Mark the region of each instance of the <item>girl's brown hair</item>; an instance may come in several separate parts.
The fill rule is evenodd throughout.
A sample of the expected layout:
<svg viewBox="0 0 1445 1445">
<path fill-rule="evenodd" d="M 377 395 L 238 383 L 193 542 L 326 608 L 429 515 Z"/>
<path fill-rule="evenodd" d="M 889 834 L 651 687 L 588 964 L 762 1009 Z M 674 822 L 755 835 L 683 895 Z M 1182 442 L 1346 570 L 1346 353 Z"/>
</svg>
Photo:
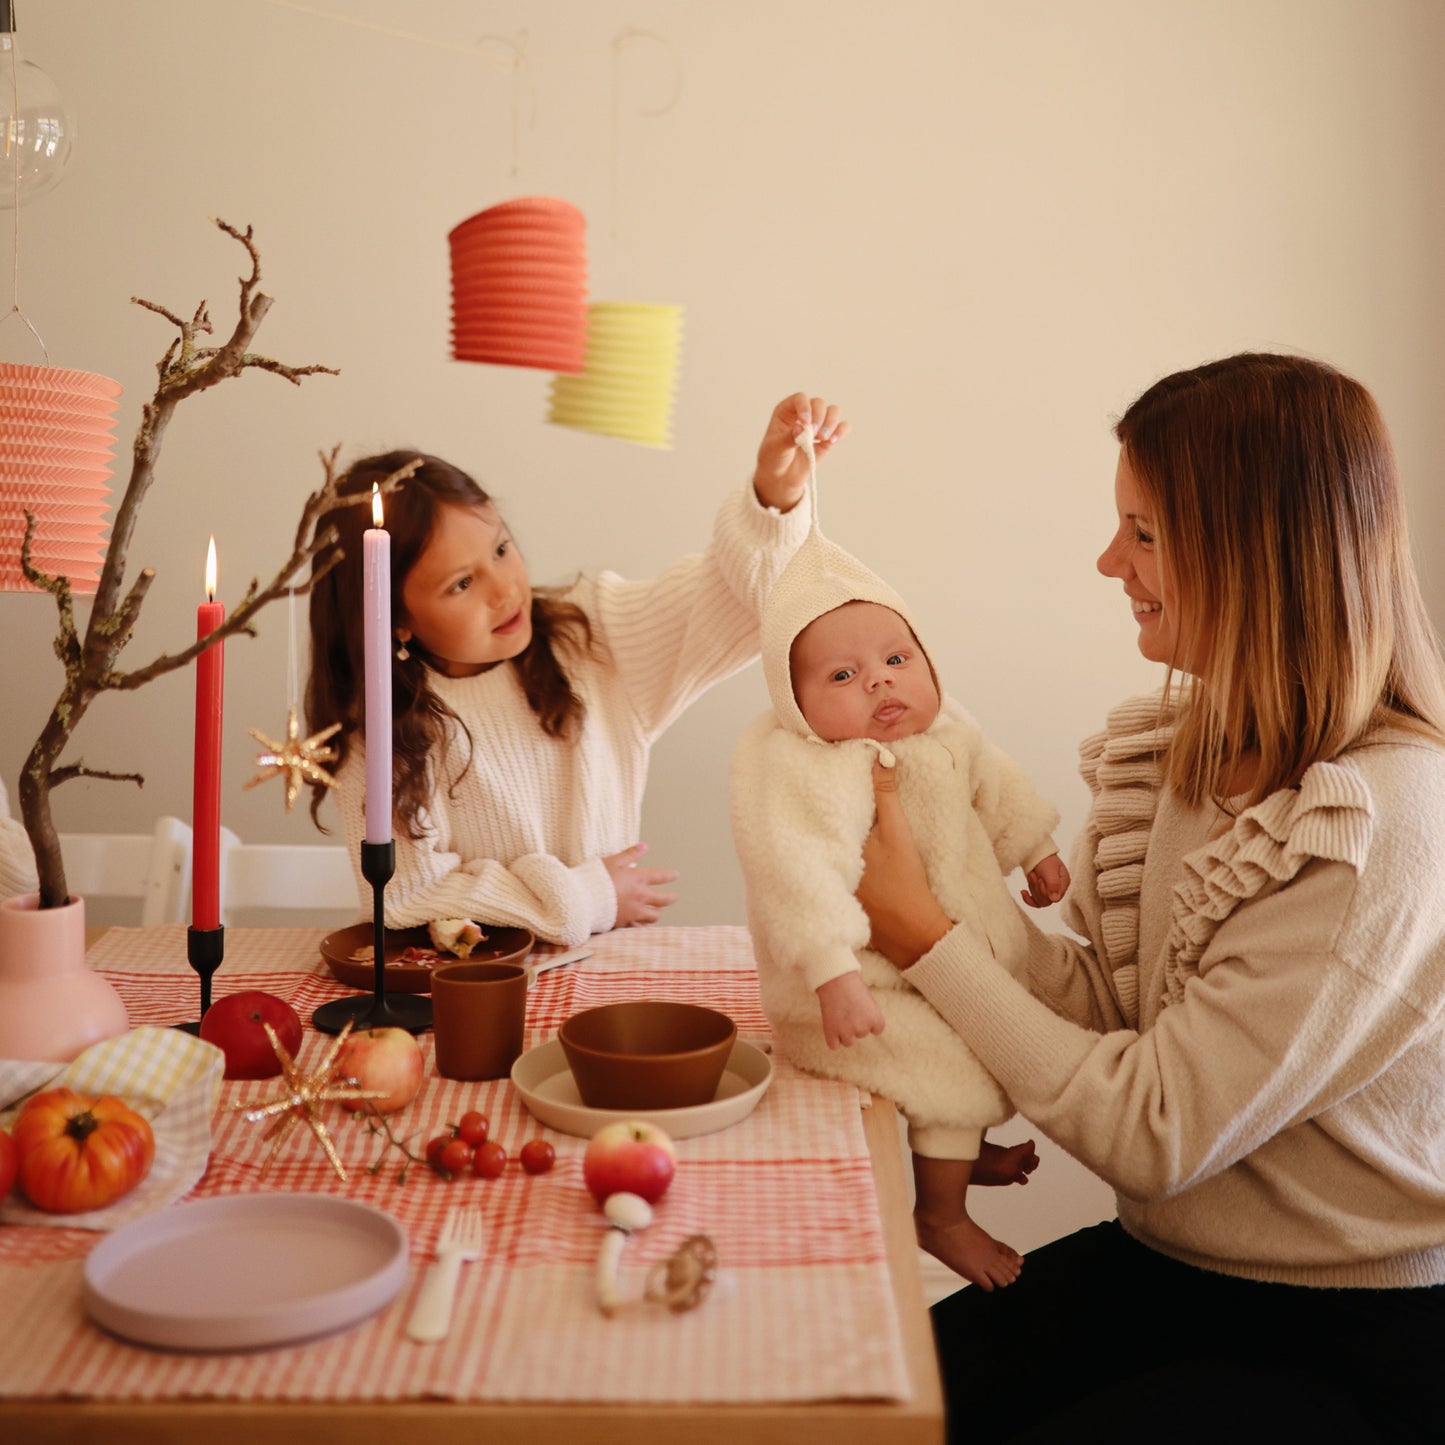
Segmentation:
<svg viewBox="0 0 1445 1445">
<path fill-rule="evenodd" d="M 340 560 L 315 581 L 310 596 L 311 663 L 306 692 L 307 727 L 313 733 L 339 721 L 337 767 L 346 759 L 358 734 L 364 737 L 363 533 L 371 523 L 370 507 L 353 501 L 324 515 L 317 524 L 318 534 L 334 526 L 337 542 L 317 554 L 312 570 L 318 571 L 340 552 Z M 385 523 L 391 538 L 391 615 L 403 618 L 402 587 L 450 504 L 481 509 L 492 499 L 467 473 L 440 459 L 413 451 L 398 450 L 353 462 L 337 487 L 341 497 L 369 497 L 372 487 L 419 458 L 418 469 L 385 497 Z M 470 756 L 458 759 L 450 777 L 433 776 L 451 722 L 467 728 L 430 688 L 430 674 L 413 639 L 410 659 L 392 661 L 394 811 L 411 837 L 421 836 L 417 816 L 433 786 L 451 786 L 467 767 Z M 522 654 L 509 662 L 544 733 L 555 738 L 574 737 L 583 720 L 584 706 L 565 673 L 558 652 L 589 649 L 594 641 L 586 614 L 551 591 L 533 589 L 532 640 Z M 324 784 L 312 784 L 311 816 L 320 825 L 318 810 L 328 790 Z"/>
<path fill-rule="evenodd" d="M 1445 743 L 1445 664 L 1423 603 L 1410 553 L 1404 501 L 1388 432 L 1367 389 L 1327 365 L 1295 356 L 1246 353 L 1171 375 L 1149 387 L 1114 428 L 1153 520 L 1160 569 L 1183 604 L 1181 655 L 1205 658 L 1185 696 L 1166 767 L 1170 785 L 1189 802 L 1226 802 L 1236 764 L 1253 754 L 1258 764 L 1244 797 L 1249 804 L 1296 782 L 1313 762 L 1333 758 L 1379 726 L 1392 723 Z"/>
</svg>

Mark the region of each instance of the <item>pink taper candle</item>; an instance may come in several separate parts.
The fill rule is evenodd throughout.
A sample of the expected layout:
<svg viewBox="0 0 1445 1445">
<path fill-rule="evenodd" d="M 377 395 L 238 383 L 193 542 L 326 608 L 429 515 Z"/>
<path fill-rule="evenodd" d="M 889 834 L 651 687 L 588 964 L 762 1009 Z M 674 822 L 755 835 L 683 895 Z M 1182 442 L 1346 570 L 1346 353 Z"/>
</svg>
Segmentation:
<svg viewBox="0 0 1445 1445">
<path fill-rule="evenodd" d="M 380 488 L 374 484 L 372 498 L 373 527 L 364 534 L 364 581 L 365 751 L 366 763 L 365 840 L 370 843 L 390 843 L 392 836 L 392 722 L 390 568 L 390 538 L 383 527 Z"/>
<path fill-rule="evenodd" d="M 193 789 L 193 928 L 210 931 L 220 926 L 219 886 L 221 748 L 223 704 L 223 644 L 218 642 L 197 657 Z M 214 600 L 217 582 L 216 550 L 213 536 L 209 543 L 206 568 L 207 601 L 198 606 L 197 639 L 210 635 L 224 620 L 225 606 Z"/>
</svg>

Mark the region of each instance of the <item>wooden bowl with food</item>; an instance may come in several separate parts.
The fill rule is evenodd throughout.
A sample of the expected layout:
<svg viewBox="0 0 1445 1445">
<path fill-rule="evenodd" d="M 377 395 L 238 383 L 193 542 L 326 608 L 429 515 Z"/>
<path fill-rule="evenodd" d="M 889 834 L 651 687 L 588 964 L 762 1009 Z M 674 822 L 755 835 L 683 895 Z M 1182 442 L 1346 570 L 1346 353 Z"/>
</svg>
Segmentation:
<svg viewBox="0 0 1445 1445">
<path fill-rule="evenodd" d="M 455 931 L 446 925 L 456 921 L 447 920 L 440 924 L 384 932 L 385 958 L 383 983 L 385 992 L 430 994 L 432 969 L 461 960 L 490 963 L 524 963 L 535 947 L 535 935 L 523 928 L 481 925 L 478 938 L 471 942 L 470 931 Z M 371 992 L 375 987 L 374 950 L 374 926 L 370 923 L 360 923 L 328 933 L 320 942 L 320 952 L 334 978 L 348 987 Z"/>
</svg>

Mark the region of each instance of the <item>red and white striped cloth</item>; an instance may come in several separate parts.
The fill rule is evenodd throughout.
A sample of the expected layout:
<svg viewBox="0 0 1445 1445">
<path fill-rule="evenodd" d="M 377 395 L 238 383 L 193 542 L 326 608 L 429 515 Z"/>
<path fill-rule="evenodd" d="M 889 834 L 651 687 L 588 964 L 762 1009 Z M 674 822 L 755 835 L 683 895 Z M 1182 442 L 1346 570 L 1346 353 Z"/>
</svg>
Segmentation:
<svg viewBox="0 0 1445 1445">
<path fill-rule="evenodd" d="M 0 1396 L 108 1400 L 408 1400 L 695 1403 L 908 1398 L 910 1389 L 856 1090 L 805 1076 L 776 1060 L 773 1083 L 754 1113 L 731 1129 L 677 1141 L 678 1172 L 649 1229 L 628 1242 L 622 1273 L 624 1293 L 638 1295 L 648 1268 L 696 1231 L 712 1236 L 720 1259 L 720 1279 L 702 1306 L 684 1315 L 648 1306 L 605 1320 L 594 1305 L 593 1272 L 602 1219 L 580 1179 L 584 1140 L 539 1126 L 508 1082 L 456 1083 L 433 1074 L 431 1034 L 423 1034 L 428 1079 L 417 1101 L 392 1119 L 415 1149 L 467 1109 L 482 1109 L 512 1159 L 526 1139 L 543 1134 L 558 1150 L 555 1170 L 534 1178 L 511 1166 L 500 1180 L 444 1181 L 418 1166 L 398 1185 L 393 1151 L 378 1174 L 367 1173 L 378 1141 L 338 1107 L 326 1119 L 351 1179 L 339 1182 L 309 1132 L 297 1129 L 262 1181 L 266 1131 L 225 1106 L 269 1095 L 267 1083 L 225 1083 L 209 1167 L 190 1199 L 262 1190 L 328 1193 L 369 1202 L 401 1220 L 411 1239 L 412 1270 L 407 1285 L 388 1309 L 340 1335 L 257 1354 L 186 1355 L 139 1348 L 108 1336 L 88 1321 L 82 1306 L 82 1259 L 101 1236 L 87 1231 L 19 1226 L 0 1227 L 0 1297 L 13 1327 L 0 1332 Z M 746 1039 L 766 1037 L 746 931 L 731 927 L 654 927 L 596 936 L 591 959 L 541 975 L 530 992 L 527 1045 L 546 1041 L 576 1009 L 636 996 L 674 998 L 728 1011 Z M 166 1024 L 194 1014 L 198 982 L 186 966 L 184 927 L 109 930 L 90 957 L 121 992 L 133 1023 Z M 215 995 L 259 987 L 289 1000 L 303 1017 L 343 991 L 320 958 L 315 929 L 230 929 Z M 451 1333 L 441 1344 L 416 1345 L 402 1333 L 449 1205 L 478 1203 L 486 1221 L 483 1258 L 463 1267 Z M 317 1059 L 329 1041 L 308 1028 L 301 1060 Z"/>
</svg>

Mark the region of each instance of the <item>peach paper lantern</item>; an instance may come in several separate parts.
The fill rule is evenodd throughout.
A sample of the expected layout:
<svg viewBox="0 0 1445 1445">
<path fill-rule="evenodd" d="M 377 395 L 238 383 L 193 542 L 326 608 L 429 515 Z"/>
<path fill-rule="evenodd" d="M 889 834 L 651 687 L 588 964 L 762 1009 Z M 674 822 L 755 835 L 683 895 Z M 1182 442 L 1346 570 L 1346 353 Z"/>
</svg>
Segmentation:
<svg viewBox="0 0 1445 1445">
<path fill-rule="evenodd" d="M 580 375 L 558 375 L 552 383 L 549 422 L 627 440 L 642 445 L 660 448 L 671 447 L 671 422 L 681 344 L 683 307 L 676 305 L 611 302 L 595 302 L 589 307 L 584 366 Z"/>
<path fill-rule="evenodd" d="M 42 572 L 68 578 L 75 594 L 95 592 L 104 562 L 116 413 L 122 388 L 120 383 L 102 375 L 58 368 L 0 363 L 0 590 L 36 591 L 20 567 L 27 509 L 37 520 L 31 547 L 32 563 Z"/>
<path fill-rule="evenodd" d="M 559 199 L 538 196 L 513 199 L 485 209 L 456 226 L 449 235 L 452 283 L 452 358 L 459 360 L 538 368 L 555 372 L 581 371 L 586 321 L 587 270 L 584 214 L 574 206 Z"/>
</svg>

